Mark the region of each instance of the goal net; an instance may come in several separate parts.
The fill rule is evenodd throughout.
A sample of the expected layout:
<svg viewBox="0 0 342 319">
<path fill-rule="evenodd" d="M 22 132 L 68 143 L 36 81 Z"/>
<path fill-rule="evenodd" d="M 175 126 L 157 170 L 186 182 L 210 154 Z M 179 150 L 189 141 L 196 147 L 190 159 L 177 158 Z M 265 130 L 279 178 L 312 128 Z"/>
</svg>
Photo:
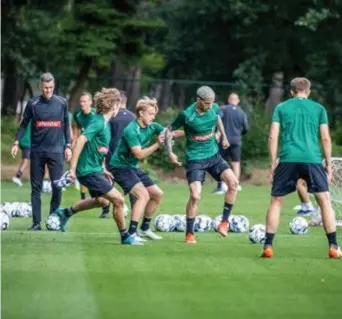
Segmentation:
<svg viewBox="0 0 342 319">
<path fill-rule="evenodd" d="M 336 158 L 332 158 L 332 180 L 330 186 L 330 193 L 332 206 L 334 210 L 336 219 L 336 225 L 342 228 L 342 158 L 338 158 L 334 157 Z M 312 216 L 312 220 L 310 222 L 310 226 L 322 226 L 322 220 L 319 206 L 318 206 L 316 202 L 316 213 Z"/>
</svg>

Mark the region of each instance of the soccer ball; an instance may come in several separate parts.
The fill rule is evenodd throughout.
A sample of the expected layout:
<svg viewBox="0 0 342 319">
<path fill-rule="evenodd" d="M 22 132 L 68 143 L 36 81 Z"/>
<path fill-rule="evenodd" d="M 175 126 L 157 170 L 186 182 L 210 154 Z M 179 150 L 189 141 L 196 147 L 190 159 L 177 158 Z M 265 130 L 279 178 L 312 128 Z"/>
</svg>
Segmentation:
<svg viewBox="0 0 342 319">
<path fill-rule="evenodd" d="M 10 220 L 9 216 L 8 215 L 5 211 L 1 211 L 1 230 L 7 230 L 9 226 Z"/>
<path fill-rule="evenodd" d="M 200 216 L 196 216 L 194 228 L 195 231 L 202 232 L 206 232 L 210 231 L 212 223 L 212 221 L 210 217 L 206 215 L 198 215 Z"/>
<path fill-rule="evenodd" d="M 216 231 L 222 220 L 222 215 L 220 215 L 212 219 L 212 223 L 211 227 Z"/>
<path fill-rule="evenodd" d="M 158 231 L 165 232 L 169 232 L 172 226 L 173 220 L 173 219 L 170 215 L 166 214 L 162 214 L 158 216 L 157 217 L 155 220 L 155 229 Z"/>
<path fill-rule="evenodd" d="M 127 205 L 125 203 L 124 205 L 124 217 L 127 217 L 129 213 L 130 210 L 129 209 Z"/>
<path fill-rule="evenodd" d="M 51 231 L 59 231 L 60 229 L 60 219 L 58 215 L 54 213 L 52 214 L 50 214 L 46 219 L 46 228 Z"/>
<path fill-rule="evenodd" d="M 43 181 L 42 192 L 45 193 L 51 193 L 52 191 L 52 186 L 50 181 L 46 180 Z"/>
<path fill-rule="evenodd" d="M 308 232 L 308 226 L 309 226 L 307 221 L 304 217 L 298 216 L 296 216 L 290 221 L 289 226 L 291 233 L 294 234 L 302 235 Z"/>
<path fill-rule="evenodd" d="M 259 244 L 263 244 L 265 243 L 266 235 L 266 229 L 265 225 L 261 224 L 257 224 L 253 226 L 252 227 L 249 231 L 249 239 L 251 243 Z"/>
<path fill-rule="evenodd" d="M 248 219 L 244 216 L 240 215 L 233 215 L 229 220 L 229 224 L 231 231 L 239 233 L 244 232 L 246 232 L 249 228 L 249 223 Z"/>
<path fill-rule="evenodd" d="M 186 231 L 186 216 L 184 215 L 174 215 L 174 231 L 182 232 Z"/>
</svg>

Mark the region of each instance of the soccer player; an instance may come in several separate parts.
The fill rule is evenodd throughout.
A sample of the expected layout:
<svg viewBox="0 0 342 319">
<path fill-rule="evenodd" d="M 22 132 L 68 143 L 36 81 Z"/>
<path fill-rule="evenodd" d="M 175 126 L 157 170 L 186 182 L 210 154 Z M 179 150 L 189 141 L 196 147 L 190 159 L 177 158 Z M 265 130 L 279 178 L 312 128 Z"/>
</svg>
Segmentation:
<svg viewBox="0 0 342 319">
<path fill-rule="evenodd" d="M 61 226 L 61 231 L 65 233 L 67 223 L 71 216 L 79 212 L 97 207 L 101 207 L 108 206 L 109 202 L 113 203 L 114 209 L 113 217 L 120 232 L 122 244 L 139 244 L 134 241 L 134 238 L 129 235 L 125 228 L 125 223 L 123 210 L 124 200 L 123 196 L 112 186 L 112 176 L 104 167 L 104 162 L 105 156 L 108 150 L 110 139 L 110 129 L 108 123 L 111 117 L 116 115 L 120 104 L 120 94 L 118 90 L 113 88 L 109 89 L 104 88 L 94 96 L 97 112 L 97 114 L 92 117 L 80 136 L 77 139 L 74 149 L 74 154 L 71 161 L 70 176 L 75 179 L 77 177 L 81 184 L 87 187 L 92 197 L 90 198 L 81 200 L 74 205 L 68 208 L 58 208 L 56 211 L 60 218 Z"/>
<path fill-rule="evenodd" d="M 228 186 L 228 190 L 225 195 L 225 200 L 222 219 L 217 231 L 223 236 L 226 237 L 229 229 L 228 219 L 233 207 L 235 201 L 238 183 L 236 176 L 221 156 L 215 136 L 216 127 L 222 135 L 222 143 L 224 148 L 229 147 L 222 122 L 219 116 L 219 106 L 214 103 L 215 99 L 215 93 L 209 86 L 202 86 L 197 91 L 197 101 L 181 112 L 166 133 L 166 140 L 169 156 L 173 163 L 180 166 L 182 163 L 178 162 L 178 158 L 172 151 L 172 131 L 183 126 L 186 138 L 186 176 L 189 184 L 190 196 L 186 208 L 187 221 L 185 243 L 197 243 L 194 234 L 194 225 L 202 190 L 202 186 L 207 171 L 217 181 L 224 181 Z"/>
<path fill-rule="evenodd" d="M 341 252 L 336 239 L 336 226 L 334 212 L 330 203 L 329 183 L 332 177 L 331 158 L 331 141 L 328 124 L 327 113 L 323 106 L 309 99 L 311 83 L 307 78 L 294 78 L 290 83 L 292 98 L 278 105 L 274 110 L 269 139 L 269 149 L 271 157 L 271 179 L 272 183 L 271 201 L 266 218 L 266 239 L 262 256 L 270 259 L 273 255 L 273 240 L 279 224 L 281 207 L 285 196 L 290 193 L 295 191 L 298 179 L 302 179 L 307 183 L 308 191 L 314 194 L 321 209 L 324 228 L 328 239 L 329 247 L 329 258 L 341 258 Z M 327 168 L 323 167 L 318 137 L 320 134 Z M 281 138 L 281 150 L 277 156 L 279 134 Z M 281 159 L 277 166 L 277 157 Z"/>
<path fill-rule="evenodd" d="M 71 158 L 72 154 L 70 140 L 70 127 L 68 115 L 68 108 L 66 100 L 62 97 L 53 94 L 55 83 L 52 73 L 44 73 L 40 78 L 40 87 L 42 91 L 42 95 L 29 100 L 25 109 L 21 123 L 11 150 L 12 157 L 17 156 L 19 141 L 23 136 L 30 121 L 32 121 L 31 136 L 30 172 L 31 184 L 31 199 L 33 215 L 33 222 L 32 227 L 28 230 L 41 230 L 41 192 L 45 165 L 47 164 L 49 170 L 49 174 L 52 181 L 60 179 L 63 174 L 64 157 L 68 162 Z M 52 185 L 52 198 L 50 204 L 50 213 L 56 210 L 61 201 L 61 190 Z"/>
<path fill-rule="evenodd" d="M 134 196 L 136 201 L 132 207 L 129 233 L 139 240 L 143 237 L 155 240 L 161 239 L 161 237 L 153 233 L 149 226 L 154 212 L 158 207 L 163 196 L 163 192 L 145 172 L 139 168 L 139 161 L 149 156 L 153 153 L 163 144 L 165 139 L 164 128 L 159 124 L 153 121 L 158 111 L 157 100 L 145 97 L 137 101 L 136 110 L 137 119 L 131 122 L 124 130 L 118 146 L 110 161 L 109 165 L 110 171 L 113 175 L 115 180 L 121 187 L 125 194 L 129 193 Z M 144 213 L 144 216 L 140 231 L 138 229 L 138 237 L 136 234 L 139 221 Z M 157 135 L 157 141 L 151 145 L 153 137 Z"/>
<path fill-rule="evenodd" d="M 240 102 L 239 97 L 236 93 L 231 93 L 228 98 L 228 105 L 223 105 L 220 109 L 220 116 L 222 120 L 224 126 L 225 132 L 230 144 L 229 148 L 225 149 L 220 146 L 220 153 L 222 157 L 226 160 L 231 160 L 231 166 L 234 173 L 238 180 L 240 180 L 240 176 L 241 168 L 240 164 L 241 158 L 242 136 L 248 132 L 249 127 L 246 113 L 238 106 Z M 224 194 L 225 190 L 222 182 L 218 182 L 215 194 Z M 220 137 L 220 134 L 219 131 L 216 137 L 219 141 Z M 238 191 L 242 190 L 240 184 L 238 187 Z"/>
<path fill-rule="evenodd" d="M 30 121 L 27 126 L 24 135 L 20 140 L 19 143 L 19 147 L 21 148 L 22 152 L 22 158 L 18 168 L 18 170 L 16 174 L 17 175 L 12 178 L 12 181 L 20 187 L 24 186 L 23 185 L 21 179 L 22 175 L 26 168 L 28 164 L 30 157 L 31 137 L 31 121 Z"/>
</svg>

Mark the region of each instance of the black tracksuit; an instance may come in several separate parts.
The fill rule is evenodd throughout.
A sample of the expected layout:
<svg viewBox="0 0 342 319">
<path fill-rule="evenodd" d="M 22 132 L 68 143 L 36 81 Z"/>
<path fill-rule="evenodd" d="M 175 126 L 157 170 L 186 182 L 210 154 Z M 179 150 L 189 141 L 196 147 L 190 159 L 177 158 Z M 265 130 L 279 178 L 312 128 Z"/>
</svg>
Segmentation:
<svg viewBox="0 0 342 319">
<path fill-rule="evenodd" d="M 45 166 L 47 164 L 51 181 L 59 179 L 63 175 L 64 155 L 65 145 L 70 143 L 70 127 L 68 113 L 68 108 L 66 99 L 57 95 L 53 95 L 49 101 L 42 96 L 36 97 L 29 100 L 25 109 L 22 121 L 16 136 L 16 141 L 21 139 L 30 120 L 32 120 L 31 141 L 31 157 L 30 168 L 31 190 L 31 199 L 33 214 L 33 224 L 41 223 L 41 192 Z M 61 190 L 56 188 L 52 182 L 52 196 L 50 204 L 50 214 L 59 207 L 61 200 Z"/>
</svg>

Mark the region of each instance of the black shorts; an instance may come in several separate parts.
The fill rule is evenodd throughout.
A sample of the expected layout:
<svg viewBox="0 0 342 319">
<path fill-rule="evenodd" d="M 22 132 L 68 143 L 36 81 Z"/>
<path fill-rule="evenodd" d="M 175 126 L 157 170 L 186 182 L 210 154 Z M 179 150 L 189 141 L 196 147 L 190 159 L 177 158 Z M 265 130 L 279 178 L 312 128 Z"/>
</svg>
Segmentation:
<svg viewBox="0 0 342 319">
<path fill-rule="evenodd" d="M 149 187 L 155 185 L 155 182 L 151 179 L 147 173 L 138 168 L 112 168 L 114 167 L 110 168 L 110 172 L 113 174 L 115 182 L 118 183 L 123 190 L 125 195 L 130 192 L 135 185 L 141 182 L 145 187 Z"/>
<path fill-rule="evenodd" d="M 218 152 L 217 154 L 209 158 L 200 160 L 186 160 L 186 177 L 189 184 L 199 180 L 202 184 L 205 180 L 205 176 L 207 171 L 216 181 L 220 181 L 222 172 L 230 168 L 229 166 L 221 156 Z"/>
<path fill-rule="evenodd" d="M 20 146 L 20 148 L 22 151 L 22 159 L 30 159 L 30 148 L 26 147 L 24 147 Z"/>
<path fill-rule="evenodd" d="M 226 149 L 221 148 L 220 151 L 221 156 L 226 160 L 232 159 L 230 160 L 233 162 L 240 162 L 241 158 L 241 145 L 233 144 L 235 145 L 231 145 Z"/>
<path fill-rule="evenodd" d="M 112 183 L 109 181 L 103 173 L 94 173 L 83 176 L 79 177 L 79 175 L 77 178 L 80 184 L 88 188 L 88 190 L 92 198 L 100 197 L 103 195 L 108 193 L 113 187 Z"/>
<path fill-rule="evenodd" d="M 322 164 L 304 163 L 280 163 L 277 167 L 274 174 L 271 196 L 284 196 L 292 192 L 296 191 L 297 187 L 297 182 L 299 178 L 304 179 L 307 185 L 308 192 L 313 193 L 325 192 L 329 191 L 329 187 L 328 182 L 327 175 L 324 168 Z"/>
</svg>

